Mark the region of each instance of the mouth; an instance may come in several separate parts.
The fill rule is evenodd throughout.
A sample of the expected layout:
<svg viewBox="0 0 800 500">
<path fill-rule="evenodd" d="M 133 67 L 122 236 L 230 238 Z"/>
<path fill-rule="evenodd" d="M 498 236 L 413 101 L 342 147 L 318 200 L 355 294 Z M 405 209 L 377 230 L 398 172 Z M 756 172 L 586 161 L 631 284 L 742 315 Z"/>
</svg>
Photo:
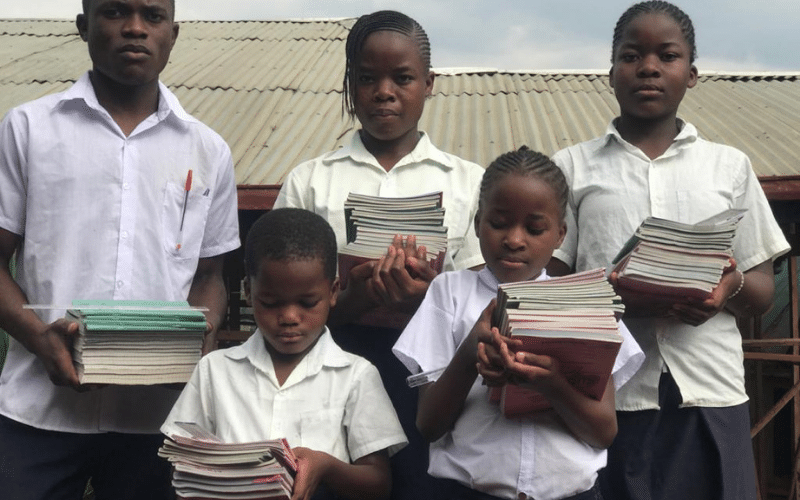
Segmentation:
<svg viewBox="0 0 800 500">
<path fill-rule="evenodd" d="M 662 89 L 655 85 L 647 84 L 645 85 L 641 85 L 635 88 L 634 91 L 635 94 L 646 96 L 654 96 L 659 95 L 663 93 Z"/>
<path fill-rule="evenodd" d="M 122 47 L 118 50 L 119 53 L 125 56 L 133 58 L 143 58 L 151 55 L 150 50 L 146 47 L 139 45 L 133 45 L 129 44 Z"/>
<path fill-rule="evenodd" d="M 527 261 L 523 259 L 514 257 L 502 257 L 497 260 L 505 267 L 512 268 L 519 268 L 527 266 Z"/>
<path fill-rule="evenodd" d="M 375 117 L 389 117 L 396 116 L 399 114 L 398 113 L 392 110 L 388 109 L 377 109 L 370 114 Z"/>
</svg>

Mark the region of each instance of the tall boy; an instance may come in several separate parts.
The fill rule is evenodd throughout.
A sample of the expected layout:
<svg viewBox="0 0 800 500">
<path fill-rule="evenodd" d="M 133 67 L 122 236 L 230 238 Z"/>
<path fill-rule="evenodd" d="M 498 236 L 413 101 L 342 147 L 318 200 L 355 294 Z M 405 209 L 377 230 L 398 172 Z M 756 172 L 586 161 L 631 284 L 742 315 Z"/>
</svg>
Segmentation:
<svg viewBox="0 0 800 500">
<path fill-rule="evenodd" d="M 123 299 L 184 300 L 209 308 L 210 331 L 221 322 L 226 304 L 221 255 L 239 246 L 235 191 L 230 150 L 218 135 L 186 113 L 171 92 L 158 81 L 178 34 L 172 0 L 83 0 L 83 12 L 77 16 L 77 29 L 88 45 L 93 68 L 65 92 L 29 102 L 9 112 L 0 126 L 0 326 L 13 337 L 0 382 L 0 478 L 6 498 L 43 499 L 80 498 L 90 476 L 97 498 L 169 498 L 168 468 L 156 456 L 159 426 L 179 393 L 164 387 L 109 386 L 92 390 L 79 386 L 69 348 L 76 329 L 60 319 L 64 310 L 23 310 L 24 303 L 64 306 L 76 299 Z M 7 263 L 17 251 L 17 282 L 10 279 Z"/>
<path fill-rule="evenodd" d="M 245 246 L 246 292 L 258 329 L 243 345 L 211 353 L 202 359 L 161 429 L 165 434 L 180 433 L 174 422 L 185 421 L 197 423 L 227 442 L 244 442 L 285 437 L 299 459 L 299 469 L 295 484 L 294 498 L 307 498 L 314 494 L 318 486 L 344 498 L 367 499 L 388 497 L 391 484 L 388 455 L 404 446 L 407 441 L 376 368 L 363 358 L 343 351 L 334 342 L 325 324 L 331 307 L 335 305 L 339 285 L 336 276 L 337 247 L 335 235 L 329 224 L 319 215 L 300 209 L 275 209 L 259 218 L 249 232 Z"/>
</svg>

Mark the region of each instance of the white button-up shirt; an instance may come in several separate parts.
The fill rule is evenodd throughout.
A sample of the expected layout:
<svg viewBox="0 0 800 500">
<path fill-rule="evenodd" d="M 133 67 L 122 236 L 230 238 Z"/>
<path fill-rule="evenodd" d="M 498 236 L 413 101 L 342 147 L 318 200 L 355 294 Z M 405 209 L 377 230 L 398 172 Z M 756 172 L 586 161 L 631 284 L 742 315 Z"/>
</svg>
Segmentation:
<svg viewBox="0 0 800 500">
<path fill-rule="evenodd" d="M 220 136 L 185 112 L 169 89 L 160 84 L 158 109 L 127 137 L 97 100 L 87 73 L 65 92 L 34 100 L 10 111 L 0 126 L 0 227 L 23 237 L 17 261 L 17 281 L 31 303 L 64 306 L 76 299 L 121 299 L 186 300 L 199 258 L 217 256 L 239 246 L 235 182 L 229 148 Z M 37 358 L 12 339 L 0 382 L 0 414 L 39 428 L 84 433 L 107 431 L 156 432 L 177 396 L 177 391 L 154 387 L 115 386 L 84 393 L 53 385 Z M 40 310 L 40 317 L 48 323 L 65 314 L 63 310 Z M 185 202 L 185 187 L 189 170 L 193 171 L 191 189 Z"/>
<path fill-rule="evenodd" d="M 576 145 L 556 153 L 552 158 L 564 171 L 571 187 L 567 235 L 562 247 L 553 255 L 567 264 L 575 264 L 577 271 L 607 266 L 642 221 L 649 215 L 692 224 L 729 208 L 744 208 L 748 210 L 739 225 L 733 249 L 738 268 L 744 271 L 785 253 L 790 247 L 774 218 L 768 203 L 746 155 L 734 148 L 700 139 L 694 126 L 685 122 L 672 145 L 659 158 L 651 160 L 641 150 L 623 140 L 612 123 L 603 137 Z M 669 318 L 632 318 L 625 321 L 647 356 L 644 366 L 616 396 L 617 410 L 658 409 L 658 386 L 661 373 L 668 367 L 680 390 L 684 406 L 732 406 L 746 402 L 741 336 L 733 315 L 724 310 L 700 326 L 694 327 Z"/>
<path fill-rule="evenodd" d="M 451 430 L 430 445 L 429 473 L 434 476 L 456 480 L 468 487 L 502 498 L 533 498 L 542 500 L 562 498 L 591 489 L 597 478 L 597 472 L 606 465 L 606 451 L 595 448 L 575 438 L 554 410 L 545 410 L 530 418 L 506 419 L 497 404 L 488 401 L 489 390 L 479 376 L 470 390 L 461 413 Z M 498 281 L 487 267 L 478 272 L 468 270 L 445 273 L 434 279 L 424 300 L 393 348 L 395 354 L 413 374 L 433 370 L 447 366 L 491 299 L 497 296 Z M 644 356 L 622 322 L 619 329 L 624 339 L 613 368 L 614 388 L 620 388 L 641 365 Z M 544 271 L 539 279 L 548 279 Z"/>
<path fill-rule="evenodd" d="M 228 442 L 246 442 L 282 438 L 286 438 L 291 447 L 301 446 L 327 453 L 347 463 L 374 452 L 386 449 L 392 454 L 407 444 L 405 435 L 375 367 L 363 358 L 344 351 L 336 345 L 326 327 L 318 341 L 295 368 L 283 384 L 279 384 L 263 337 L 258 329 L 243 345 L 210 353 L 202 359 L 162 427 L 164 434 L 183 434 L 174 422 L 194 422 Z"/>
</svg>

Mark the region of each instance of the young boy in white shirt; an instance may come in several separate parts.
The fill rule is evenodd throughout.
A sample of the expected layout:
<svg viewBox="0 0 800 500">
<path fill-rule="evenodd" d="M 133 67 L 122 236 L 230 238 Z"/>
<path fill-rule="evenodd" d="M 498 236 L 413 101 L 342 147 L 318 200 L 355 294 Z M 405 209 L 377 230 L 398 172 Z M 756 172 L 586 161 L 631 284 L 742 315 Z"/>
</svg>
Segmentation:
<svg viewBox="0 0 800 500">
<path fill-rule="evenodd" d="M 392 488 L 388 457 L 405 445 L 407 441 L 375 367 L 363 358 L 343 351 L 334 343 L 325 324 L 331 307 L 335 305 L 339 284 L 336 275 L 336 240 L 331 226 L 321 217 L 303 209 L 275 209 L 262 216 L 249 231 L 245 249 L 245 290 L 259 330 L 240 346 L 213 352 L 202 359 L 162 427 L 164 434 L 181 433 L 174 423 L 181 421 L 195 422 L 227 442 L 243 442 L 285 437 L 299 459 L 299 466 L 293 498 L 311 498 L 318 486 L 344 498 L 387 498 Z"/>
</svg>

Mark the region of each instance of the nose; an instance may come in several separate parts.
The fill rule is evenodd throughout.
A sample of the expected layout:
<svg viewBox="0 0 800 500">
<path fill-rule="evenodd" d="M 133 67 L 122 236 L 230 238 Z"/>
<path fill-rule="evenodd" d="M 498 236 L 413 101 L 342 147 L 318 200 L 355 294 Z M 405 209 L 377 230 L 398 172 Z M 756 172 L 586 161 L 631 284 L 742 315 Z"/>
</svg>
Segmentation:
<svg viewBox="0 0 800 500">
<path fill-rule="evenodd" d="M 147 36 L 147 32 L 144 19 L 138 13 L 133 13 L 127 17 L 122 28 L 122 32 L 124 36 L 139 38 Z"/>
<path fill-rule="evenodd" d="M 503 240 L 503 244 L 508 248 L 512 250 L 518 250 L 524 248 L 525 244 L 525 228 L 515 225 L 509 228 L 506 233 Z"/>
<path fill-rule="evenodd" d="M 382 78 L 377 81 L 375 88 L 374 96 L 376 100 L 380 101 L 389 100 L 394 100 L 394 95 L 395 89 L 394 82 L 389 78 Z"/>
<path fill-rule="evenodd" d="M 286 305 L 280 309 L 278 317 L 278 321 L 281 326 L 290 326 L 299 324 L 300 316 L 300 312 L 299 308 L 294 305 Z"/>
<path fill-rule="evenodd" d="M 658 54 L 647 54 L 641 58 L 640 63 L 637 69 L 637 73 L 640 75 L 651 76 L 657 76 L 660 71 L 660 65 L 661 61 Z"/>
</svg>

